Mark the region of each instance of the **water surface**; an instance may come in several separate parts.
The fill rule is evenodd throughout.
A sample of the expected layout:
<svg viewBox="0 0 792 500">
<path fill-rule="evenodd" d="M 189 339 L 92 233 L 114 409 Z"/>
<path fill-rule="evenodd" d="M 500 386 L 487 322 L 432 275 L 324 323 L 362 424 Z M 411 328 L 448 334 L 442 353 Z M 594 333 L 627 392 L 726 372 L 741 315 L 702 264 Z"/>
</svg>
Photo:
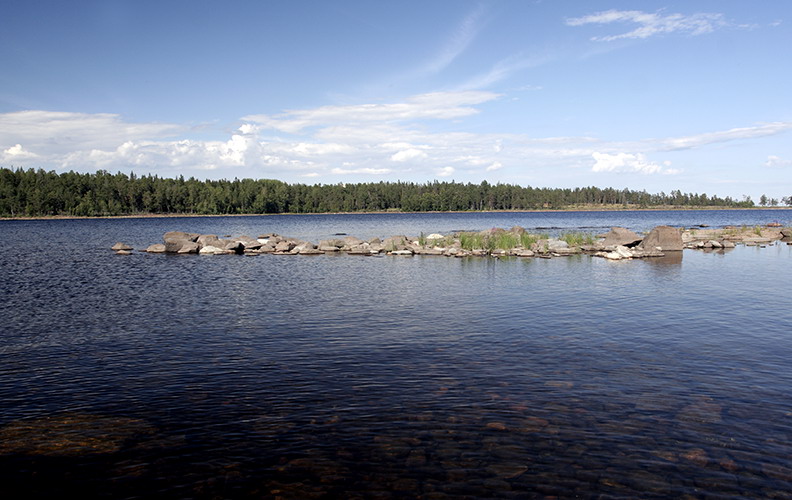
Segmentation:
<svg viewBox="0 0 792 500">
<path fill-rule="evenodd" d="M 614 262 L 582 256 L 548 260 L 432 257 L 116 255 L 107 249 L 118 239 L 143 248 L 173 229 L 219 234 L 257 234 L 271 231 L 315 240 L 340 231 L 363 237 L 520 225 L 557 232 L 622 225 L 641 231 L 659 224 L 751 225 L 791 217 L 789 211 L 718 211 L 569 214 L 416 214 L 0 222 L 2 341 L 0 355 L 0 493 L 21 490 L 34 497 L 79 492 L 82 496 L 229 498 L 488 498 L 601 497 L 786 498 L 792 489 L 792 365 L 792 317 L 787 280 L 792 259 L 792 246 L 739 247 L 727 253 L 685 252 L 674 257 Z"/>
</svg>

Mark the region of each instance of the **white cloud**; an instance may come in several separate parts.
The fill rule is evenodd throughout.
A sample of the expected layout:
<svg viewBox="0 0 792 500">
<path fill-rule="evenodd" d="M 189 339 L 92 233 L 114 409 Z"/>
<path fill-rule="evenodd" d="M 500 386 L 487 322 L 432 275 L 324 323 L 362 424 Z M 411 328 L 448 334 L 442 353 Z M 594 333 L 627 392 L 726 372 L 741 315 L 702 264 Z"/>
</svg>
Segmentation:
<svg viewBox="0 0 792 500">
<path fill-rule="evenodd" d="M 452 175 L 455 171 L 454 167 L 447 166 L 440 169 L 435 174 L 439 177 L 448 177 Z"/>
<path fill-rule="evenodd" d="M 13 163 L 14 160 L 34 159 L 40 156 L 24 149 L 21 144 L 17 144 L 11 147 L 10 147 L 3 151 L 2 162 L 9 162 Z"/>
<path fill-rule="evenodd" d="M 792 122 L 774 122 L 750 127 L 734 128 L 729 130 L 712 132 L 676 138 L 672 138 L 664 139 L 659 141 L 659 146 L 666 150 L 679 150 L 690 149 L 714 143 L 724 142 L 775 135 L 786 131 L 792 129 Z"/>
<path fill-rule="evenodd" d="M 648 161 L 644 154 L 619 153 L 613 154 L 596 152 L 591 155 L 595 161 L 592 172 L 635 172 L 645 174 L 651 174 L 664 173 L 669 174 L 678 173 L 679 171 L 665 168 L 659 164 Z M 667 161 L 664 166 L 671 165 Z"/>
<path fill-rule="evenodd" d="M 486 171 L 489 172 L 495 171 L 501 169 L 503 166 L 501 162 L 495 161 L 497 162 L 494 162 L 486 168 Z"/>
<path fill-rule="evenodd" d="M 649 13 L 638 11 L 609 10 L 576 18 L 567 19 L 566 24 L 570 26 L 579 26 L 590 24 L 631 23 L 639 26 L 628 32 L 616 35 L 593 37 L 592 40 L 599 41 L 611 41 L 621 39 L 643 39 L 657 35 L 678 32 L 694 35 L 700 35 L 710 33 L 719 28 L 730 25 L 720 13 L 698 13 L 690 15 L 675 14 L 664 14 L 659 11 L 655 13 Z"/>
<path fill-rule="evenodd" d="M 358 123 L 407 122 L 425 119 L 451 119 L 460 118 L 478 113 L 477 109 L 471 106 L 496 99 L 500 96 L 492 92 L 470 90 L 453 92 L 439 92 L 417 95 L 406 99 L 402 102 L 379 104 L 366 104 L 342 106 L 323 106 L 318 108 L 305 110 L 290 110 L 278 116 L 260 115 L 250 115 L 242 118 L 246 121 L 252 121 L 264 127 L 288 133 L 298 133 L 307 128 L 340 123 Z"/>
<path fill-rule="evenodd" d="M 44 148 L 51 152 L 66 152 L 78 149 L 104 148 L 117 145 L 129 140 L 141 140 L 172 137 L 185 132 L 187 128 L 179 125 L 156 123 L 126 123 L 119 115 L 103 113 L 95 114 L 45 111 L 32 110 L 0 114 L 0 144 L 24 144 L 29 151 L 38 152 Z"/>
<path fill-rule="evenodd" d="M 404 162 L 424 158 L 428 156 L 425 152 L 415 148 L 410 148 L 408 149 L 402 150 L 395 153 L 391 156 L 391 160 L 398 162 Z"/>
<path fill-rule="evenodd" d="M 786 160 L 774 155 L 769 155 L 765 164 L 765 166 L 773 168 L 782 167 L 788 167 L 792 166 L 792 160 Z"/>
<path fill-rule="evenodd" d="M 485 11 L 483 4 L 480 4 L 477 8 L 470 12 L 449 38 L 441 49 L 420 71 L 420 73 L 438 73 L 447 67 L 464 52 L 475 38 L 479 31 Z"/>
</svg>

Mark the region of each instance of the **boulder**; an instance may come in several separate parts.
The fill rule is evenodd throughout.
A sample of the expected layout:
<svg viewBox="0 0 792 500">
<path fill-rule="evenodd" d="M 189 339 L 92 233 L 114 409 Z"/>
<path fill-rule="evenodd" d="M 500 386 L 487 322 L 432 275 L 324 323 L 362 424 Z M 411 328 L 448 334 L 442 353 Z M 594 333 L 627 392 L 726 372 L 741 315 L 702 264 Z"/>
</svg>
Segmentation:
<svg viewBox="0 0 792 500">
<path fill-rule="evenodd" d="M 146 250 L 146 252 L 151 253 L 165 253 L 166 251 L 166 245 L 164 244 L 151 244 Z"/>
<path fill-rule="evenodd" d="M 165 243 L 172 241 L 181 241 L 185 240 L 194 242 L 202 235 L 194 233 L 189 233 L 178 231 L 171 231 L 165 233 L 163 237 Z"/>
<path fill-rule="evenodd" d="M 278 242 L 275 246 L 275 252 L 283 252 L 285 253 L 290 251 L 296 246 L 296 242 L 284 240 Z"/>
<path fill-rule="evenodd" d="M 133 250 L 133 247 L 121 242 L 116 242 L 111 248 L 112 250 L 117 251 L 129 251 Z"/>
<path fill-rule="evenodd" d="M 403 250 L 407 249 L 407 240 L 406 236 L 393 236 L 389 237 L 382 241 L 382 248 L 387 251 Z"/>
<path fill-rule="evenodd" d="M 238 241 L 228 240 L 224 241 L 222 239 L 223 243 L 223 249 L 238 253 L 244 252 L 244 245 Z"/>
<path fill-rule="evenodd" d="M 521 235 L 526 234 L 526 229 L 520 226 L 514 226 L 508 231 L 514 234 Z"/>
<path fill-rule="evenodd" d="M 199 245 L 203 246 L 209 244 L 214 241 L 219 240 L 218 235 L 208 234 L 206 235 L 202 235 L 197 238 L 196 241 Z"/>
<path fill-rule="evenodd" d="M 616 246 L 620 245 L 628 247 L 634 246 L 641 242 L 642 237 L 628 229 L 620 227 L 612 227 L 609 232 L 604 234 L 603 237 L 602 245 L 607 246 L 611 245 Z"/>
<path fill-rule="evenodd" d="M 518 257 L 532 257 L 536 254 L 532 251 L 527 249 L 519 249 L 514 251 L 513 255 L 517 256 Z"/>
<path fill-rule="evenodd" d="M 354 236 L 347 236 L 343 238 L 343 246 L 352 247 L 359 245 L 364 241 Z"/>
<path fill-rule="evenodd" d="M 321 240 L 318 245 L 318 249 L 324 252 L 335 252 L 340 250 L 344 245 L 344 241 L 337 239 L 332 239 L 328 240 Z"/>
<path fill-rule="evenodd" d="M 249 236 L 244 235 L 234 239 L 234 241 L 242 244 L 245 250 L 251 250 L 260 248 L 263 244 L 256 239 Z"/>
<path fill-rule="evenodd" d="M 444 238 L 445 237 L 441 234 L 437 233 L 432 233 L 425 237 L 426 240 L 432 242 L 436 240 L 440 240 Z"/>
<path fill-rule="evenodd" d="M 301 241 L 296 244 L 290 251 L 290 253 L 295 254 L 303 254 L 303 253 L 307 254 L 311 251 L 316 250 L 316 246 L 310 242 Z M 317 252 L 322 253 L 322 252 L 317 250 Z"/>
<path fill-rule="evenodd" d="M 176 252 L 182 254 L 195 253 L 199 253 L 200 247 L 197 242 L 191 241 L 186 241 L 182 243 L 181 248 Z"/>
<path fill-rule="evenodd" d="M 546 241 L 546 249 L 551 252 L 563 251 L 569 248 L 569 244 L 565 241 L 557 239 L 551 238 Z"/>
<path fill-rule="evenodd" d="M 782 237 L 788 238 L 792 237 L 792 228 L 785 228 L 780 231 Z"/>
<path fill-rule="evenodd" d="M 659 226 L 652 229 L 649 233 L 638 246 L 642 249 L 647 250 L 651 250 L 658 249 L 663 252 L 670 251 L 681 251 L 684 247 L 680 230 L 670 226 Z"/>
<path fill-rule="evenodd" d="M 199 253 L 199 254 L 204 255 L 214 255 L 221 254 L 225 253 L 225 250 L 221 248 L 209 245 L 200 248 Z"/>
<path fill-rule="evenodd" d="M 170 253 L 178 253 L 181 249 L 184 244 L 189 243 L 193 243 L 187 240 L 179 240 L 171 239 L 170 241 L 166 241 L 165 245 L 165 252 Z"/>
</svg>

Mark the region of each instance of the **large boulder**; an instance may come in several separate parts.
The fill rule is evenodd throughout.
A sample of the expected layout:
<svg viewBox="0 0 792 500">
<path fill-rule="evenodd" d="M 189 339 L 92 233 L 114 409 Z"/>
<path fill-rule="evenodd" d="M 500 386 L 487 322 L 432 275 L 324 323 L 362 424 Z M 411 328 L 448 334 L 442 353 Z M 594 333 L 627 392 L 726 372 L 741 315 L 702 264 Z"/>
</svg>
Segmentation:
<svg viewBox="0 0 792 500">
<path fill-rule="evenodd" d="M 166 243 L 173 241 L 190 241 L 195 242 L 201 235 L 199 234 L 182 232 L 180 231 L 171 231 L 164 234 L 163 238 Z"/>
<path fill-rule="evenodd" d="M 195 253 L 199 253 L 200 247 L 197 242 L 191 241 L 187 241 L 181 244 L 181 248 L 176 253 L 182 254 Z M 167 243 L 166 246 L 167 248 Z"/>
<path fill-rule="evenodd" d="M 647 250 L 653 250 L 658 249 L 664 252 L 669 251 L 682 251 L 684 247 L 680 230 L 670 226 L 659 226 L 652 229 L 649 233 L 637 247 Z"/>
<path fill-rule="evenodd" d="M 634 246 L 641 242 L 642 237 L 628 229 L 620 227 L 612 227 L 610 231 L 604 234 L 601 244 L 605 246 L 624 246 L 629 247 Z"/>
</svg>

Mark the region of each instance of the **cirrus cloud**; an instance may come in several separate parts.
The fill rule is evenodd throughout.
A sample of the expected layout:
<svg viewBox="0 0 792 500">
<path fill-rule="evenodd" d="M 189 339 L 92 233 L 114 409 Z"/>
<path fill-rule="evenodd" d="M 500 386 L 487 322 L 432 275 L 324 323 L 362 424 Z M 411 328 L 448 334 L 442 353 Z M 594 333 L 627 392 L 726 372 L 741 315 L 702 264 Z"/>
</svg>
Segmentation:
<svg viewBox="0 0 792 500">
<path fill-rule="evenodd" d="M 622 39 L 644 39 L 652 36 L 677 32 L 686 33 L 694 36 L 710 33 L 719 28 L 730 25 L 720 13 L 698 13 L 690 15 L 676 14 L 663 14 L 659 11 L 655 13 L 649 13 L 632 10 L 609 10 L 576 18 L 567 19 L 566 24 L 570 26 L 581 26 L 589 24 L 600 24 L 623 23 L 637 24 L 638 27 L 625 33 L 614 35 L 591 37 L 595 41 L 612 41 Z"/>
</svg>

